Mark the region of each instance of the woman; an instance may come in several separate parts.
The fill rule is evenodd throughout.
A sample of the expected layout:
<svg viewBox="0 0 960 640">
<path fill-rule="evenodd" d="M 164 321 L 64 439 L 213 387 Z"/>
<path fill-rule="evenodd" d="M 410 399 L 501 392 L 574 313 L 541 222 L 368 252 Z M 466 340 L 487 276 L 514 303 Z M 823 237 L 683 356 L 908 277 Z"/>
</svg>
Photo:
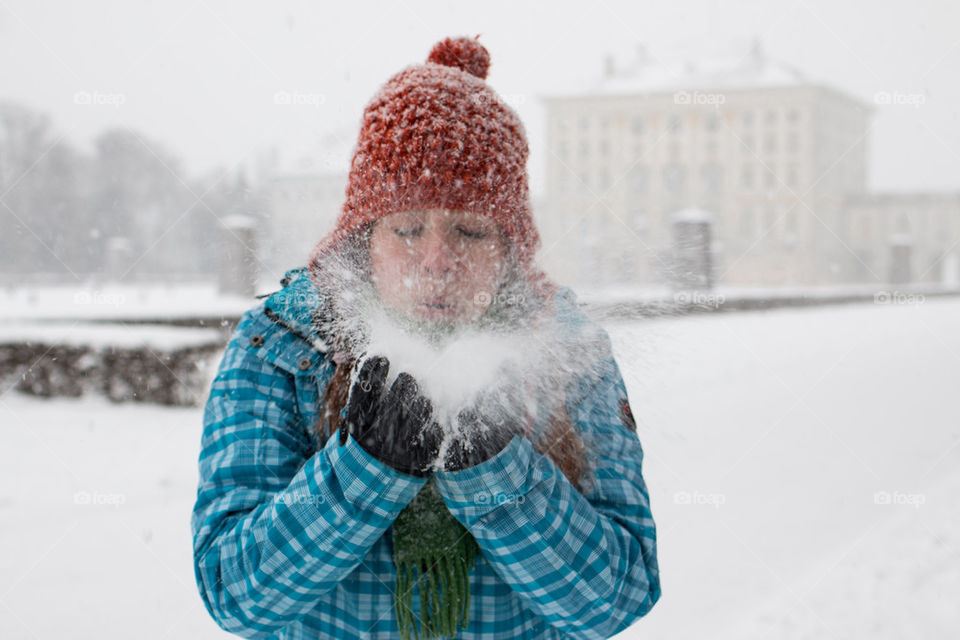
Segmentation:
<svg viewBox="0 0 960 640">
<path fill-rule="evenodd" d="M 655 527 L 641 470 L 643 452 L 607 334 L 581 314 L 571 290 L 554 285 L 533 264 L 539 238 L 530 214 L 524 129 L 513 111 L 485 84 L 489 54 L 475 39 L 454 38 L 436 44 L 424 65 L 414 65 L 393 76 L 367 106 L 350 169 L 345 203 L 334 231 L 318 243 L 306 266 L 286 272 L 282 289 L 243 315 L 223 357 L 205 409 L 198 495 L 192 518 L 196 578 L 207 609 L 222 628 L 245 637 L 312 638 L 454 637 L 463 638 L 608 638 L 646 614 L 660 597 Z"/>
</svg>

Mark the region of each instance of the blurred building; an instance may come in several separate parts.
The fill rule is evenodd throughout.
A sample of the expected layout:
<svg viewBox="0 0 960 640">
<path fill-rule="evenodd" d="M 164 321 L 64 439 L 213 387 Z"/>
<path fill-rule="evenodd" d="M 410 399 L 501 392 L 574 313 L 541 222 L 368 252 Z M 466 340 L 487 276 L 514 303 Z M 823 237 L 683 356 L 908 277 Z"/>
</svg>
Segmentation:
<svg viewBox="0 0 960 640">
<path fill-rule="evenodd" d="M 960 237 L 960 194 L 883 195 L 866 193 L 868 126 L 873 107 L 837 89 L 806 78 L 800 71 L 767 56 L 756 42 L 745 56 L 671 65 L 656 62 L 640 47 L 631 62 L 620 66 L 610 57 L 594 87 L 581 93 L 543 97 L 547 118 L 547 191 L 536 212 L 543 239 L 542 263 L 561 281 L 598 286 L 619 283 L 663 283 L 675 267 L 669 220 L 675 212 L 693 209 L 713 213 L 714 281 L 727 285 L 777 285 L 896 281 L 907 273 L 910 280 L 938 281 L 956 277 L 958 249 L 949 240 Z"/>
<path fill-rule="evenodd" d="M 960 284 L 960 192 L 950 193 L 867 193 L 850 196 L 846 202 L 838 232 L 854 253 L 855 259 L 848 264 L 857 281 L 919 282 L 944 284 L 955 287 Z"/>
<path fill-rule="evenodd" d="M 280 280 L 287 269 L 305 265 L 311 249 L 332 227 L 343 203 L 346 184 L 346 174 L 334 172 L 303 172 L 277 175 L 268 182 L 268 199 L 270 214 L 270 226 L 269 249 L 265 252 L 268 272 L 261 281 L 272 284 Z"/>
</svg>

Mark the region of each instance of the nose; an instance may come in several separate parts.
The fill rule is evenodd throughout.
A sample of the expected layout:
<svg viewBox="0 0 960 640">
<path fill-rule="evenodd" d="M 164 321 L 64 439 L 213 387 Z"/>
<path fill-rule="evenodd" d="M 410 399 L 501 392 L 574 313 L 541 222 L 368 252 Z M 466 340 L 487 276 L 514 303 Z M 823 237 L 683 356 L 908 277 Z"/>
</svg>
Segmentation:
<svg viewBox="0 0 960 640">
<path fill-rule="evenodd" d="M 422 249 L 423 250 L 421 262 L 421 266 L 425 272 L 434 275 L 443 275 L 450 271 L 455 265 L 455 257 L 452 250 L 443 234 L 434 232 L 426 235 Z"/>
</svg>

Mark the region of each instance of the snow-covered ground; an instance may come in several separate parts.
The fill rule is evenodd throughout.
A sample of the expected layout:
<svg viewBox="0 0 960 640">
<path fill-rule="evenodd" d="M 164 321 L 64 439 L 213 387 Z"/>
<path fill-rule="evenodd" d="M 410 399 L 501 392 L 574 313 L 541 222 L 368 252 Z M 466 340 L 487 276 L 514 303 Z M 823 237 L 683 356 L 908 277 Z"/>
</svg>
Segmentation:
<svg viewBox="0 0 960 640">
<path fill-rule="evenodd" d="M 960 300 L 931 298 L 920 304 L 855 305 L 694 316 L 608 325 L 646 451 L 644 468 L 658 529 L 663 598 L 649 614 L 620 638 L 953 638 L 960 625 L 960 454 L 960 404 L 957 399 L 960 352 Z M 194 497 L 202 410 L 113 404 L 95 397 L 44 401 L 8 392 L 0 396 L 0 548 L 0 638 L 228 638 L 207 615 L 193 581 L 189 519 Z"/>
<path fill-rule="evenodd" d="M 99 397 L 45 401 L 9 393 L 0 398 L 0 547 L 0 635 L 4 638 L 68 638 L 84 639 L 229 637 L 208 616 L 197 593 L 192 570 L 189 513 L 196 490 L 196 464 L 201 418 L 201 410 L 113 404 Z"/>
<path fill-rule="evenodd" d="M 201 316 L 206 317 L 237 316 L 256 302 L 253 298 L 219 293 L 215 282 L 181 283 L 174 282 L 167 284 L 122 284 L 118 283 L 0 287 L 0 321 L 23 319 L 57 320 L 72 319 L 157 319 L 161 320 Z M 278 282 L 263 283 L 268 288 L 257 292 L 264 293 L 281 288 Z"/>
<path fill-rule="evenodd" d="M 918 305 L 859 305 L 782 310 L 641 322 L 610 327 L 646 451 L 645 471 L 658 530 L 663 592 L 661 603 L 622 638 L 952 638 L 960 627 L 960 415 L 957 398 L 960 363 L 960 303 L 954 299 L 930 299 Z"/>
</svg>

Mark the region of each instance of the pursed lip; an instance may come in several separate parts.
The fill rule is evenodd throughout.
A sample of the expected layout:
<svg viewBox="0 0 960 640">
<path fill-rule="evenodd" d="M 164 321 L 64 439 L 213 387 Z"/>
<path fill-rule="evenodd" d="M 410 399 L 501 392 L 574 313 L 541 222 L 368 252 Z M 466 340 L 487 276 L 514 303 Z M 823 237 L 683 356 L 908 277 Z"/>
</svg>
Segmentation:
<svg viewBox="0 0 960 640">
<path fill-rule="evenodd" d="M 453 304 L 447 298 L 441 297 L 434 297 L 434 298 L 421 299 L 420 304 L 431 308 L 442 309 L 453 309 Z"/>
<path fill-rule="evenodd" d="M 455 310 L 454 306 L 448 299 L 442 298 L 430 298 L 421 300 L 418 306 L 425 313 L 432 315 L 440 315 L 447 316 L 453 314 Z"/>
</svg>

